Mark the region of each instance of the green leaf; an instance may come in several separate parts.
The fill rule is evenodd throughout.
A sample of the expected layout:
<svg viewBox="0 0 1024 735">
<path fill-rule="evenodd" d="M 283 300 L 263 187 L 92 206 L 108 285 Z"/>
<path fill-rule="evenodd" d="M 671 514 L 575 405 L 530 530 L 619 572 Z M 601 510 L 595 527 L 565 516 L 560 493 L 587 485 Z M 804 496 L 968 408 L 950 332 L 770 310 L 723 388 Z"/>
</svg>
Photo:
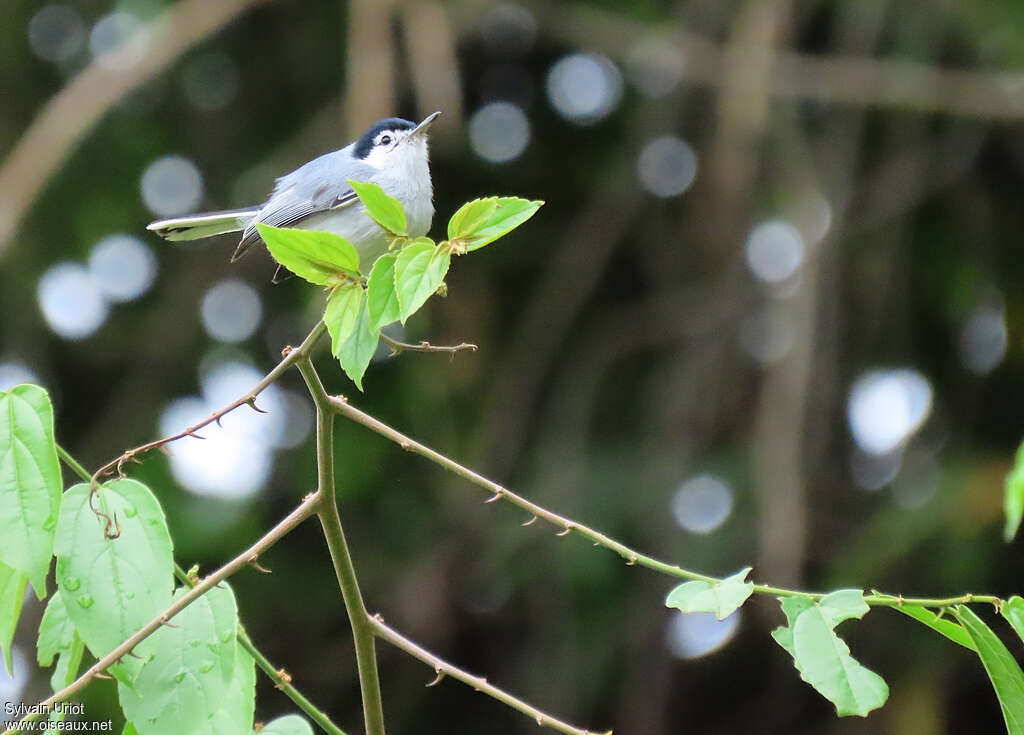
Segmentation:
<svg viewBox="0 0 1024 735">
<path fill-rule="evenodd" d="M 324 319 L 332 340 L 332 354 L 337 356 L 345 342 L 353 331 L 363 298 L 363 288 L 357 283 L 349 282 L 336 287 L 331 293 L 327 302 Z"/>
<path fill-rule="evenodd" d="M 13 676 L 11 649 L 13 638 L 24 600 L 24 593 L 27 581 L 27 576 L 16 570 L 0 562 L 0 652 L 5 658 L 7 673 Z"/>
<path fill-rule="evenodd" d="M 37 644 L 37 661 L 42 666 L 48 667 L 53 663 L 54 657 L 58 657 L 57 664 L 51 676 L 51 687 L 57 692 L 76 680 L 84 649 L 84 645 L 68 615 L 62 596 L 58 590 L 49 600 L 40 623 Z"/>
<path fill-rule="evenodd" d="M 892 608 L 910 617 L 931 628 L 952 641 L 975 652 L 976 648 L 970 637 L 960 624 L 940 616 L 932 610 L 920 606 L 903 604 L 904 605 L 896 605 Z"/>
<path fill-rule="evenodd" d="M 136 480 L 118 479 L 101 486 L 94 499 L 95 507 L 117 522 L 121 533 L 115 538 L 106 538 L 104 521 L 89 506 L 89 483 L 81 483 L 66 491 L 60 512 L 55 549 L 57 557 L 56 580 L 68 615 L 93 656 L 101 658 L 159 614 L 170 604 L 174 581 L 171 541 L 162 509 L 150 490 Z M 111 666 L 111 671 L 120 681 L 131 681 L 142 666 L 138 658 L 124 656 L 122 663 Z"/>
<path fill-rule="evenodd" d="M 403 206 L 399 200 L 387 194 L 376 183 L 362 182 L 350 180 L 348 182 L 362 202 L 368 214 L 382 227 L 396 235 L 407 236 L 407 220 Z"/>
<path fill-rule="evenodd" d="M 302 717 L 296 714 L 292 714 L 277 718 L 265 725 L 260 735 L 313 735 L 313 730 L 307 721 Z"/>
<path fill-rule="evenodd" d="M 56 452 L 52 406 L 45 390 L 36 385 L 19 385 L 6 393 L 0 392 L 0 540 L 0 562 L 28 576 L 38 598 L 43 599 L 46 595 L 45 581 L 53 551 L 55 528 L 61 502 L 62 480 Z"/>
<path fill-rule="evenodd" d="M 303 279 L 314 284 L 330 286 L 338 285 L 351 277 L 359 275 L 359 255 L 353 245 L 340 236 L 332 233 L 274 227 L 257 223 L 257 228 L 275 260 Z"/>
<path fill-rule="evenodd" d="M 1019 637 L 1024 641 L 1024 600 L 1020 596 L 1014 595 L 1005 602 L 1001 607 L 1001 614 L 1010 624 Z"/>
<path fill-rule="evenodd" d="M 224 703 L 234 676 L 237 649 L 236 634 L 238 623 L 235 599 L 230 587 L 222 583 L 193 602 L 173 618 L 173 626 L 163 626 L 136 647 L 136 653 L 146 660 L 131 688 L 122 683 L 118 685 L 119 700 L 126 716 L 143 735 L 177 735 L 194 732 L 207 725 Z M 187 594 L 188 588 L 178 588 L 175 599 Z"/>
<path fill-rule="evenodd" d="M 860 590 L 841 590 L 829 594 L 817 601 L 801 598 L 784 598 L 780 600 L 789 625 L 772 631 L 773 638 L 792 656 L 801 677 L 835 705 L 839 716 L 854 715 L 864 716 L 884 703 L 888 696 L 888 687 L 882 678 L 853 659 L 846 644 L 834 633 L 835 626 L 846 619 L 862 617 L 869 609 Z"/>
<path fill-rule="evenodd" d="M 457 242 L 468 251 L 475 250 L 486 245 L 503 236 L 532 217 L 544 202 L 537 200 L 532 201 L 514 197 L 491 197 L 467 202 L 453 215 L 448 224 L 448 239 Z"/>
<path fill-rule="evenodd" d="M 195 735 L 250 735 L 253 728 L 256 678 L 254 661 L 248 652 L 240 645 L 236 643 L 236 657 L 233 678 L 220 707 L 204 729 L 198 730 Z"/>
<path fill-rule="evenodd" d="M 1024 442 L 1017 451 L 1014 467 L 1005 479 L 1004 500 L 1005 525 L 1004 530 L 1004 539 L 1008 542 L 1014 538 L 1019 528 L 1024 512 Z"/>
<path fill-rule="evenodd" d="M 419 238 L 404 248 L 398 255 L 395 265 L 395 290 L 399 306 L 400 318 L 403 323 L 424 304 L 427 299 L 436 292 L 442 284 L 450 265 L 451 252 L 448 247 L 437 245 L 427 238 Z"/>
<path fill-rule="evenodd" d="M 1002 710 L 1007 728 L 1008 735 L 1021 735 L 1024 731 L 1024 675 L 1016 661 L 1000 640 L 982 620 L 966 605 L 958 605 L 953 608 L 953 612 L 976 646 L 978 654 L 994 688 Z"/>
<path fill-rule="evenodd" d="M 395 264 L 397 256 L 393 254 L 385 254 L 378 258 L 371 271 L 368 281 L 367 294 L 370 325 L 378 329 L 399 319 L 401 314 L 398 299 L 395 290 Z"/>
<path fill-rule="evenodd" d="M 122 735 L 140 735 L 139 732 L 131 722 L 126 722 L 126 723 L 122 732 Z"/>
<path fill-rule="evenodd" d="M 753 591 L 753 584 L 744 580 L 753 568 L 747 567 L 739 572 L 722 580 L 713 582 L 699 581 L 692 581 L 681 584 L 672 590 L 668 595 L 665 602 L 666 606 L 676 608 L 684 612 L 701 612 L 714 613 L 718 619 L 722 620 L 731 614 L 743 604 Z"/>
<path fill-rule="evenodd" d="M 205 729 L 197 731 L 197 735 L 250 735 L 253 729 L 256 678 L 254 661 L 247 651 L 236 643 L 236 658 L 233 678 L 221 705 Z"/>
<path fill-rule="evenodd" d="M 367 299 L 363 299 L 359 309 L 354 329 L 337 356 L 343 369 L 356 386 L 362 391 L 362 378 L 377 348 L 380 332 L 371 325 L 368 313 Z"/>
</svg>

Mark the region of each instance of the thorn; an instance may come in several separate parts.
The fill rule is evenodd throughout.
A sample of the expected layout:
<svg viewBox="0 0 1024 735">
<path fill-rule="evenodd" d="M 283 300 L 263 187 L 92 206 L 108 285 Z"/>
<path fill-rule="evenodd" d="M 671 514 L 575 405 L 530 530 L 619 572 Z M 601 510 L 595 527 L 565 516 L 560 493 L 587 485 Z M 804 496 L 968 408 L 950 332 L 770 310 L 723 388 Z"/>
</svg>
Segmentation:
<svg viewBox="0 0 1024 735">
<path fill-rule="evenodd" d="M 202 440 L 205 440 L 205 437 L 199 435 L 193 430 L 187 430 L 183 433 L 187 436 Z"/>
<path fill-rule="evenodd" d="M 219 415 L 214 418 L 214 419 L 216 423 L 219 428 L 223 428 L 222 421 L 221 422 L 223 415 Z"/>
<path fill-rule="evenodd" d="M 638 558 L 634 555 L 629 558 L 626 562 L 627 565 L 632 566 L 636 565 L 638 561 Z"/>
<path fill-rule="evenodd" d="M 544 725 L 544 718 L 541 714 L 536 717 L 536 721 L 539 727 Z"/>
<path fill-rule="evenodd" d="M 275 672 L 278 681 L 275 685 L 275 688 L 282 689 L 292 682 L 292 677 L 283 667 Z"/>
<path fill-rule="evenodd" d="M 293 352 L 294 348 L 287 344 L 281 351 L 282 358 L 286 358 Z"/>
<path fill-rule="evenodd" d="M 160 623 L 165 626 L 172 628 L 177 628 L 178 626 L 169 622 L 168 616 L 166 614 L 161 616 Z"/>
<path fill-rule="evenodd" d="M 136 654 L 131 650 L 129 650 L 126 654 L 134 658 L 142 660 L 144 658 Z"/>
<path fill-rule="evenodd" d="M 166 456 L 169 456 L 169 450 L 167 446 L 162 444 L 158 446 L 159 451 Z"/>
<path fill-rule="evenodd" d="M 95 678 L 111 680 L 115 677 L 110 676 L 103 672 L 97 672 L 94 676 L 96 677 Z"/>
<path fill-rule="evenodd" d="M 562 537 L 566 536 L 571 532 L 572 528 L 571 526 L 566 526 L 563 531 L 556 533 L 556 536 Z"/>
<path fill-rule="evenodd" d="M 524 522 L 520 525 L 524 527 L 531 525 L 537 521 L 538 517 L 534 514 L 530 519 L 525 522 Z"/>
<path fill-rule="evenodd" d="M 383 616 L 379 613 L 377 613 L 373 615 L 374 620 L 375 620 L 380 623 L 381 623 L 385 622 Z"/>
<path fill-rule="evenodd" d="M 490 498 L 483 502 L 486 504 L 493 503 L 501 499 L 503 495 L 503 491 L 495 491 L 494 495 Z"/>
<path fill-rule="evenodd" d="M 335 398 L 335 399 L 343 403 L 348 403 L 348 398 L 343 395 L 339 394 L 333 397 Z"/>
<path fill-rule="evenodd" d="M 249 560 L 249 565 L 250 565 L 260 572 L 266 574 L 271 574 L 272 571 L 264 567 L 258 563 L 258 555 L 254 554 Z"/>
<path fill-rule="evenodd" d="M 436 677 L 431 681 L 424 686 L 427 687 L 431 687 L 435 686 L 442 681 L 446 674 L 439 669 L 435 669 Z"/>
<path fill-rule="evenodd" d="M 246 403 L 255 411 L 259 413 L 264 413 L 262 414 L 269 413 L 264 410 L 257 407 L 255 401 L 255 397 L 251 397 Z"/>
<path fill-rule="evenodd" d="M 407 440 L 403 440 L 400 444 L 400 448 L 406 451 L 409 451 L 411 447 L 411 443 Z"/>
</svg>

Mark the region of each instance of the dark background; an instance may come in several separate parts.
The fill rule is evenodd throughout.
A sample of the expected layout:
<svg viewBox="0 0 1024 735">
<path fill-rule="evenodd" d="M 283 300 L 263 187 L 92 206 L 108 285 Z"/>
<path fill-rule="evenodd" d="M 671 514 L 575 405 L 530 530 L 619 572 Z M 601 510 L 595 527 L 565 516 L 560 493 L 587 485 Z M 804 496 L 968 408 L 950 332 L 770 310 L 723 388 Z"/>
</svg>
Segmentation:
<svg viewBox="0 0 1024 735">
<path fill-rule="evenodd" d="M 314 325 L 323 296 L 298 278 L 272 287 L 273 264 L 263 252 L 229 265 L 233 237 L 181 248 L 151 237 L 139 181 L 152 162 L 171 153 L 189 159 L 203 176 L 199 210 L 256 204 L 279 174 L 347 142 L 378 117 L 444 112 L 432 134 L 436 237 L 462 201 L 497 192 L 547 200 L 536 217 L 506 239 L 453 263 L 447 299 L 435 299 L 406 326 L 406 339 L 477 343 L 480 351 L 455 357 L 409 354 L 371 364 L 360 395 L 323 348 L 316 360 L 329 391 L 535 501 L 653 555 L 706 573 L 727 574 L 750 563 L 759 582 L 815 589 L 858 587 L 912 595 L 1022 592 L 1018 550 L 1002 542 L 1002 483 L 1021 435 L 1021 259 L 1024 87 L 1024 13 L 1015 2 L 609 2 L 494 4 L 486 2 L 179 2 L 177 25 L 155 27 L 142 60 L 85 81 L 91 28 L 115 8 L 110 2 L 67 2 L 78 23 L 49 29 L 50 59 L 29 42 L 41 3 L 6 0 L 0 43 L 0 376 L 33 377 L 47 387 L 56 403 L 58 440 L 90 469 L 159 434 L 159 417 L 172 399 L 200 393 L 203 365 L 241 360 L 263 374 Z M 679 655 L 680 639 L 702 651 L 723 629 L 687 626 L 661 603 L 674 580 L 634 567 L 574 536 L 562 539 L 505 504 L 484 505 L 482 491 L 340 419 L 335 445 L 341 511 L 368 606 L 425 647 L 575 724 L 622 733 L 946 733 L 999 731 L 1003 718 L 977 658 L 897 613 L 880 610 L 840 629 L 857 659 L 889 681 L 891 699 L 867 719 L 839 720 L 768 635 L 783 619 L 774 599 L 751 599 L 721 648 L 694 658 Z M 350 634 L 320 529 L 309 521 L 260 560 L 273 574 L 245 571 L 233 579 L 242 617 L 258 647 L 347 732 L 363 728 Z M 282 517 L 316 484 L 311 434 L 295 447 L 273 452 L 272 473 L 242 500 L 187 491 L 158 453 L 130 471 L 154 490 L 167 512 L 180 564 L 218 567 Z M 98 240 L 115 232 L 140 237 L 158 265 L 152 287 L 79 340 L 57 335 L 42 314 L 37 288 L 44 273 L 61 261 L 85 263 Z M 532 721 L 450 680 L 426 690 L 432 671 L 382 643 L 378 646 L 386 716 L 392 733 L 536 732 Z M 576 52 L 600 54 L 610 98 L 586 125 L 561 113 L 547 85 L 554 64 Z M 224 278 L 242 279 L 259 295 L 263 318 L 251 337 L 225 347 L 203 330 L 199 302 Z M 663 135 L 685 142 L 697 156 L 696 179 L 680 196 L 656 197 L 637 178 L 644 146 Z M 531 136 L 521 155 L 500 163 L 481 157 L 470 139 L 470 119 L 495 100 L 517 105 Z M 748 258 L 758 225 L 784 221 L 802 244 L 802 258 L 779 284 L 758 280 Z M 30 605 L 17 632 L 22 668 L 4 695 L 26 703 L 44 697 L 49 675 L 32 667 L 40 605 Z M 859 417 L 892 433 L 881 457 L 865 453 L 847 418 L 870 374 L 890 380 Z M 680 527 L 682 498 L 706 500 L 720 524 L 706 534 Z M 84 697 L 90 718 L 117 717 L 113 682 L 93 682 Z M 296 708 L 261 677 L 255 715 L 265 721 Z M 24 135 L 72 80 L 85 85 L 40 136 Z M 116 8 L 152 24 L 172 3 L 140 0 Z M 230 4 L 230 21 L 204 37 L 196 28 Z M 167 67 L 145 71 L 156 48 L 170 51 Z M 701 475 L 717 478 L 713 493 L 693 491 Z M 515 139 L 511 132 L 484 128 L 484 140 Z M 298 374 L 287 375 L 283 386 L 302 396 Z M 301 433 L 303 411 L 293 407 L 288 421 Z M 657 170 L 678 179 L 678 159 Z M 585 73 L 570 88 L 590 95 Z M 186 27 L 199 41 L 181 50 Z"/>
</svg>

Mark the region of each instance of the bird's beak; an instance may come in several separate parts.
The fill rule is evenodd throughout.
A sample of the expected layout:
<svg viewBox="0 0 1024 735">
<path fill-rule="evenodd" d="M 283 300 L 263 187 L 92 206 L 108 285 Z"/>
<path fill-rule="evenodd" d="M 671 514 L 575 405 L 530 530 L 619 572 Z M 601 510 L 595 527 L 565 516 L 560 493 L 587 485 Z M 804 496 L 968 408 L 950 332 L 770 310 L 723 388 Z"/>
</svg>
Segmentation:
<svg viewBox="0 0 1024 735">
<path fill-rule="evenodd" d="M 427 133 L 428 129 L 433 122 L 441 113 L 441 111 L 436 111 L 428 116 L 411 131 L 408 137 L 423 135 Z"/>
</svg>

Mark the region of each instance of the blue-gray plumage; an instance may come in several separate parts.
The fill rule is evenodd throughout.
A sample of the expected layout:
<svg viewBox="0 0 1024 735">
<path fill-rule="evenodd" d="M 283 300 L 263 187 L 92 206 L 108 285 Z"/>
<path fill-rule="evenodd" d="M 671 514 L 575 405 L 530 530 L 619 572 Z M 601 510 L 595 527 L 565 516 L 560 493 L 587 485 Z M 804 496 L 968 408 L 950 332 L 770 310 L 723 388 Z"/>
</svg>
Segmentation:
<svg viewBox="0 0 1024 735">
<path fill-rule="evenodd" d="M 243 234 L 231 260 L 239 259 L 252 245 L 261 242 L 256 223 L 331 232 L 347 238 L 359 251 L 361 268 L 366 273 L 377 257 L 386 251 L 389 241 L 387 233 L 368 216 L 347 181 L 373 182 L 404 205 L 407 217 L 407 233 L 413 237 L 426 235 L 433 217 L 432 188 L 429 167 L 426 130 L 440 112 L 435 112 L 418 125 L 399 118 L 388 118 L 375 123 L 356 141 L 337 151 L 320 156 L 277 180 L 271 195 L 262 206 L 243 209 L 199 214 L 152 222 L 147 228 L 169 240 L 190 240 L 241 230 Z"/>
</svg>

